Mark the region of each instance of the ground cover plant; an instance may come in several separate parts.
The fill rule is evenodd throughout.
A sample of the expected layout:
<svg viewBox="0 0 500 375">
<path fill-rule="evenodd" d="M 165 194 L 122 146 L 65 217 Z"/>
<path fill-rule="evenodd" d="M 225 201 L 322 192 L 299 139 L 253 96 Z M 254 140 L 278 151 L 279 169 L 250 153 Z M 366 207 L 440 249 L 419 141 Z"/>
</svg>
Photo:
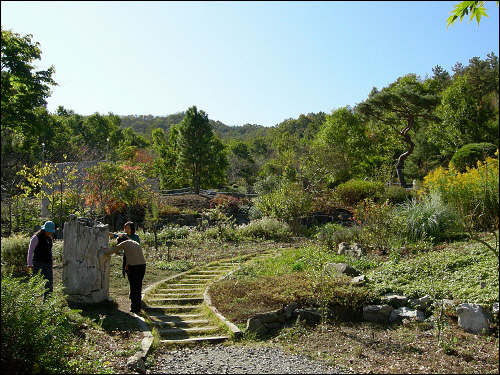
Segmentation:
<svg viewBox="0 0 500 375">
<path fill-rule="evenodd" d="M 379 302 L 382 294 L 389 292 L 398 292 L 414 298 L 428 294 L 435 298 L 448 298 L 460 302 L 480 303 L 487 307 L 498 300 L 499 290 L 498 257 L 479 242 L 462 240 L 402 254 L 398 258 L 373 254 L 357 260 L 338 255 L 323 246 L 309 245 L 281 251 L 281 257 L 261 261 L 244 267 L 225 280 L 214 285 L 210 290 L 212 301 L 221 313 L 244 329 L 248 318 L 258 313 L 276 310 L 293 301 L 305 306 L 321 306 L 318 267 L 328 262 L 347 262 L 368 275 L 369 281 L 365 287 L 352 287 L 347 279 L 338 278 L 336 284 L 326 277 L 323 281 L 326 291 L 326 303 L 338 303 L 358 307 L 364 303 Z M 451 310 L 440 316 L 439 324 L 419 323 L 408 320 L 399 325 L 381 325 L 368 322 L 329 321 L 315 328 L 305 327 L 299 323 L 261 338 L 249 336 L 243 343 L 257 345 L 280 345 L 296 353 L 305 354 L 345 368 L 357 373 L 485 373 L 498 372 L 498 326 L 493 325 L 493 334 L 485 337 L 469 334 L 458 327 L 456 314 Z M 483 239 L 491 244 L 496 240 L 490 235 L 484 235 Z"/>
</svg>

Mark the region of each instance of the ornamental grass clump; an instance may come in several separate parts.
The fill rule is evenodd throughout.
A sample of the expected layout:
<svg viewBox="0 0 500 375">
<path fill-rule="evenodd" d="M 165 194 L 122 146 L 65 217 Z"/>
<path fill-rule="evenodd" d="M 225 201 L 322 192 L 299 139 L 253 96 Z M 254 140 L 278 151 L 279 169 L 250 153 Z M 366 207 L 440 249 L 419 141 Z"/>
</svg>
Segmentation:
<svg viewBox="0 0 500 375">
<path fill-rule="evenodd" d="M 405 236 L 411 243 L 415 243 L 421 240 L 430 240 L 434 242 L 439 242 L 446 238 L 456 230 L 458 217 L 455 211 L 449 205 L 445 204 L 437 194 L 431 194 L 420 200 L 414 199 L 398 207 L 398 211 L 405 219 Z"/>
</svg>

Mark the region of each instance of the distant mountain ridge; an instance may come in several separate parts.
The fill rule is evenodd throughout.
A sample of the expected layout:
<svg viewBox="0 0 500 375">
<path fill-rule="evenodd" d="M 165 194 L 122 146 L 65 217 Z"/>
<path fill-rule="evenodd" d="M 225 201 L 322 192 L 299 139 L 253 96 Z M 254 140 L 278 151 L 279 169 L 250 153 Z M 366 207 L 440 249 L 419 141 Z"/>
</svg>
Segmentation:
<svg viewBox="0 0 500 375">
<path fill-rule="evenodd" d="M 121 120 L 121 129 L 131 127 L 135 132 L 140 133 L 146 136 L 146 138 L 150 138 L 152 131 L 157 128 L 162 128 L 165 132 L 169 131 L 172 125 L 180 123 L 185 115 L 185 112 L 177 112 L 177 113 L 164 116 L 142 115 L 130 115 L 120 116 Z M 223 140 L 236 139 L 244 141 L 250 139 L 262 136 L 265 136 L 270 128 L 262 125 L 252 124 L 245 124 L 241 126 L 233 126 L 227 125 L 219 121 L 212 120 L 210 119 L 209 121 L 217 135 Z"/>
</svg>

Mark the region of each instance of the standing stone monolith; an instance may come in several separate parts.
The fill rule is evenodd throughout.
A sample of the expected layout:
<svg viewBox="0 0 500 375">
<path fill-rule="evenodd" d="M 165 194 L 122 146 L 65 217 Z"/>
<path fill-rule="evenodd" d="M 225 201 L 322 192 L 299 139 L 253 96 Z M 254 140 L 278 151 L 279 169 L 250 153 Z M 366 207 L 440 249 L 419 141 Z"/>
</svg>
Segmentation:
<svg viewBox="0 0 500 375">
<path fill-rule="evenodd" d="M 109 257 L 98 257 L 98 250 L 107 248 L 109 240 L 108 231 L 108 225 L 85 218 L 77 218 L 76 215 L 69 215 L 65 223 L 63 231 L 64 242 L 63 249 L 63 261 L 62 280 L 65 288 L 64 292 L 68 295 L 68 300 L 80 303 L 97 303 L 105 300 L 109 298 L 110 271 L 110 261 Z"/>
</svg>

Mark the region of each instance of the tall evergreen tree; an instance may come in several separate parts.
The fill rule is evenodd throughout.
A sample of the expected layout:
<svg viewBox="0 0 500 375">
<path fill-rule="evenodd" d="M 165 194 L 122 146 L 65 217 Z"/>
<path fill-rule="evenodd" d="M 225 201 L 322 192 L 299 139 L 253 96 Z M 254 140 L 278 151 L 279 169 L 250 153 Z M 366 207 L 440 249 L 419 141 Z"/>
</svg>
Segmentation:
<svg viewBox="0 0 500 375">
<path fill-rule="evenodd" d="M 178 129 L 177 141 L 179 152 L 177 163 L 177 168 L 184 168 L 188 170 L 192 177 L 192 182 L 195 189 L 195 193 L 199 194 L 201 186 L 203 174 L 208 172 L 215 173 L 219 169 L 225 169 L 227 162 L 224 164 L 220 157 L 223 149 L 216 147 L 221 142 L 217 142 L 211 126 L 209 122 L 208 115 L 202 110 L 198 111 L 196 106 L 192 106 L 187 111 Z"/>
</svg>

